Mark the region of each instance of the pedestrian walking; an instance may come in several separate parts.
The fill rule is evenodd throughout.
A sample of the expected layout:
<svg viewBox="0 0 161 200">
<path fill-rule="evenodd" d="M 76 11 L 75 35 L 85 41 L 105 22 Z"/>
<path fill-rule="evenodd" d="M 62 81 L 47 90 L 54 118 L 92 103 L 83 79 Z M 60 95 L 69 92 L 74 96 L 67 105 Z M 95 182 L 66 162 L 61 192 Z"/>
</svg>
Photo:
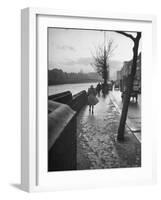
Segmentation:
<svg viewBox="0 0 161 200">
<path fill-rule="evenodd" d="M 99 84 L 98 82 L 96 89 L 98 96 L 100 96 L 101 86 L 100 82 Z"/>
<path fill-rule="evenodd" d="M 94 112 L 94 106 L 99 102 L 97 98 L 96 97 L 96 91 L 93 86 L 92 84 L 88 90 L 88 100 L 89 110 L 91 113 L 91 110 L 93 115 Z"/>
</svg>

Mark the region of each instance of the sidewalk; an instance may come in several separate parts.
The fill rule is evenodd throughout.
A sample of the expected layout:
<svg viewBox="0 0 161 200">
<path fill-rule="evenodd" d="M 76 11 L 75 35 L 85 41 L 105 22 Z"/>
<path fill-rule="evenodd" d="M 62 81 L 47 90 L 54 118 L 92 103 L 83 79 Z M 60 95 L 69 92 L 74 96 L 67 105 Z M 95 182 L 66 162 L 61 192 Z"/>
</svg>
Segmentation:
<svg viewBox="0 0 161 200">
<path fill-rule="evenodd" d="M 141 145 L 129 129 L 126 128 L 125 137 L 125 142 L 120 143 L 116 140 L 118 127 L 120 118 L 120 115 L 116 108 L 112 102 L 109 96 L 105 98 L 99 97 L 99 103 L 95 107 L 94 115 L 90 114 L 87 105 L 79 114 L 77 120 L 77 169 L 92 169 L 113 168 L 136 167 L 141 167 Z"/>
<path fill-rule="evenodd" d="M 138 103 L 137 104 L 132 102 L 131 101 L 128 109 L 128 113 L 126 122 L 127 126 L 139 141 L 141 142 L 141 100 L 139 95 L 138 99 Z M 120 114 L 121 116 L 122 106 L 123 106 L 122 102 L 121 95 L 120 91 L 114 91 L 114 90 L 109 93 L 110 98 L 115 106 L 117 110 Z"/>
</svg>

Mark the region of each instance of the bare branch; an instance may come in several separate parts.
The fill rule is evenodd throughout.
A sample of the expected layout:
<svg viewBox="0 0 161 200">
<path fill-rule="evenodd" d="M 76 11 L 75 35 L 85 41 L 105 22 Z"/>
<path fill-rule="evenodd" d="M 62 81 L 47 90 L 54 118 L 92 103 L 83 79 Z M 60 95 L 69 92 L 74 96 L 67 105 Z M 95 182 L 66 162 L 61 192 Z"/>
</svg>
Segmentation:
<svg viewBox="0 0 161 200">
<path fill-rule="evenodd" d="M 128 37 L 134 41 L 135 39 L 132 35 L 122 31 L 114 31 L 127 37 Z"/>
<path fill-rule="evenodd" d="M 93 58 L 93 63 L 92 61 L 91 65 L 97 73 L 101 75 L 104 80 L 105 84 L 106 82 L 108 77 L 107 73 L 108 74 L 110 58 L 111 57 L 113 53 L 116 48 L 117 47 L 113 45 L 114 43 L 115 42 L 112 39 L 108 40 L 108 41 L 106 45 L 103 44 L 99 46 L 96 49 L 95 47 L 95 52 L 93 53 L 91 53 Z"/>
</svg>

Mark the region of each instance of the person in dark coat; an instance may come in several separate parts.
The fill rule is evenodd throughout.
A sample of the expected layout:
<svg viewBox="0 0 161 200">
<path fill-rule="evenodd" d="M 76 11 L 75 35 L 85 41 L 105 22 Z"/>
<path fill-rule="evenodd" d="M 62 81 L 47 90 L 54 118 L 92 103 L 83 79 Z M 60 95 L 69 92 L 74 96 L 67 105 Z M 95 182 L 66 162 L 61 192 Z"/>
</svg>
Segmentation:
<svg viewBox="0 0 161 200">
<path fill-rule="evenodd" d="M 95 106 L 98 102 L 98 99 L 96 97 L 96 91 L 93 86 L 92 84 L 91 86 L 88 90 L 88 99 L 89 111 L 92 111 L 92 115 L 94 112 L 94 104 Z"/>
<path fill-rule="evenodd" d="M 101 86 L 100 82 L 99 84 L 98 82 L 96 89 L 98 96 L 100 96 Z"/>
</svg>

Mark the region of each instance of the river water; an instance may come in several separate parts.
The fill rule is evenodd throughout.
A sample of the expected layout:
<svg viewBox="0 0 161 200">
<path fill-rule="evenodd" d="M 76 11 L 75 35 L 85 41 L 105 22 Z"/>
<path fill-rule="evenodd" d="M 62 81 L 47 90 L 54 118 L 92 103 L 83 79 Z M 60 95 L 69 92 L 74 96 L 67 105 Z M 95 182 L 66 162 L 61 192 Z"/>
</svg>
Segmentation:
<svg viewBox="0 0 161 200">
<path fill-rule="evenodd" d="M 76 83 L 74 84 L 65 84 L 57 85 L 49 86 L 48 89 L 48 95 L 56 94 L 59 93 L 67 91 L 71 91 L 72 95 L 73 95 L 83 90 L 86 90 L 87 91 L 90 86 L 93 85 L 95 88 L 98 83 Z"/>
</svg>

